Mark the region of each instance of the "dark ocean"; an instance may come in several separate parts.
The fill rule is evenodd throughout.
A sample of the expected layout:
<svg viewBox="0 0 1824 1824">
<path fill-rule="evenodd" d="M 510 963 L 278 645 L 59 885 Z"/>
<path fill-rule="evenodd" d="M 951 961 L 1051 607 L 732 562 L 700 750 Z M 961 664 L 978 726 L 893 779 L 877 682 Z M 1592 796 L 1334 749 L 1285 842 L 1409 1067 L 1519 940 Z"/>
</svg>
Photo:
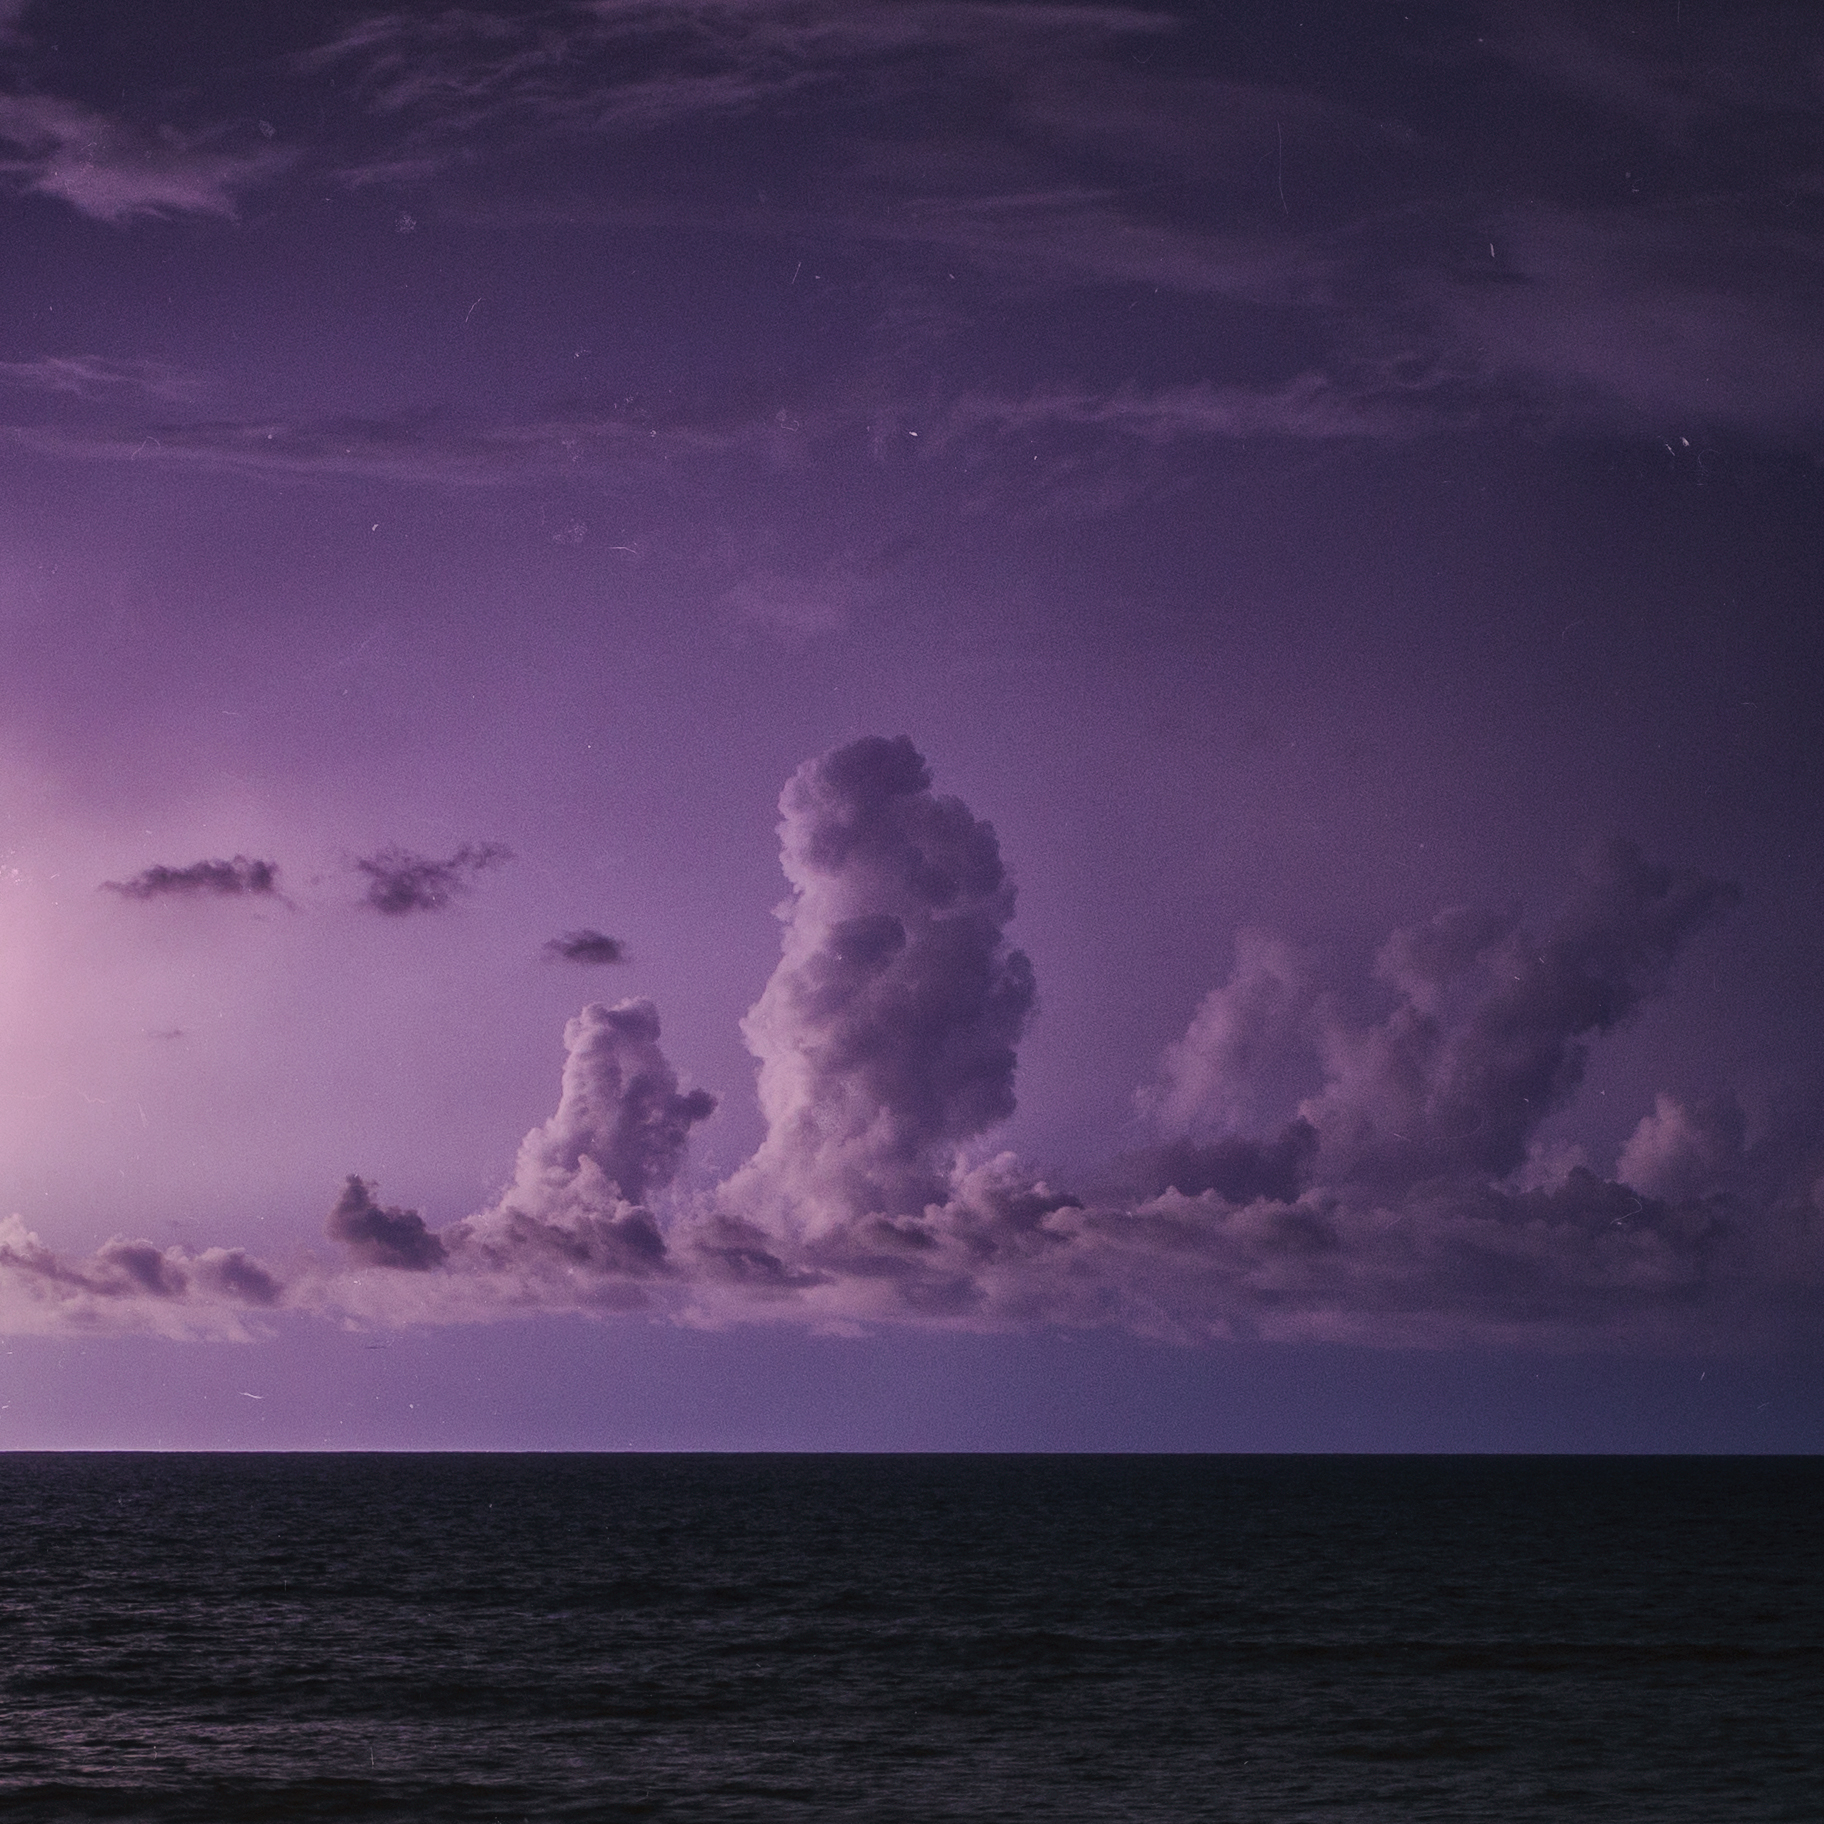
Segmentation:
<svg viewBox="0 0 1824 1824">
<path fill-rule="evenodd" d="M 1653 1824 L 1824 1820 L 1824 1459 L 166 1455 L 0 1455 L 0 1818 L 37 1820 L 1231 1820 L 1649 1821 Z"/>
</svg>

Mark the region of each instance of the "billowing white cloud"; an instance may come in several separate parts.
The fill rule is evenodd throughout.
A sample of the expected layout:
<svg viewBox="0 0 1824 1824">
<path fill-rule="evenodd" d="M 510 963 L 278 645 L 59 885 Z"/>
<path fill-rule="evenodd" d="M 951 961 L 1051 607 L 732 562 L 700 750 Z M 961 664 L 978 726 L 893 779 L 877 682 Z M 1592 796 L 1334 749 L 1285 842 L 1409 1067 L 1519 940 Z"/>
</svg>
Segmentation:
<svg viewBox="0 0 1824 1824">
<path fill-rule="evenodd" d="M 801 768 L 781 798 L 783 864 L 794 891 L 784 910 L 784 956 L 742 1029 L 760 1062 L 759 1093 L 769 1135 L 730 1189 L 733 1202 L 755 1201 L 794 1229 L 823 1232 L 857 1212 L 912 1216 L 943 1193 L 956 1146 L 1012 1114 L 1015 1049 L 1035 1001 L 1031 966 L 1004 938 L 1015 900 L 992 831 L 955 798 L 935 795 L 926 765 L 907 738 L 858 740 Z"/>
<path fill-rule="evenodd" d="M 1012 1053 L 1031 995 L 1002 931 L 1011 906 L 999 861 L 964 808 L 936 799 L 909 743 L 859 742 L 801 770 L 783 802 L 788 901 L 782 965 L 747 1022 L 770 1131 L 755 1159 L 673 1229 L 697 1314 L 721 1321 L 765 1311 L 828 1325 L 888 1321 L 985 1327 L 1108 1323 L 1180 1340 L 1245 1335 L 1291 1340 L 1649 1346 L 1720 1340 L 1753 1327 L 1767 1283 L 1812 1274 L 1785 1179 L 1727 1207 L 1666 1182 L 1654 1195 L 1575 1165 L 1542 1181 L 1532 1144 L 1542 1123 L 1576 1092 L 1590 1040 L 1623 1022 L 1662 984 L 1680 948 L 1736 898 L 1727 884 L 1650 865 L 1623 842 L 1595 849 L 1566 908 L 1537 935 L 1509 913 L 1454 909 L 1388 940 L 1377 965 L 1386 1014 L 1352 1021 L 1306 959 L 1266 933 L 1243 933 L 1230 981 L 1208 997 L 1140 1100 L 1161 1138 L 1073 1196 L 1004 1157 L 975 1165 L 966 1146 L 1011 1106 Z M 956 948 L 923 922 L 922 870 L 937 863 L 944 907 L 972 852 L 984 915 Z M 959 1085 L 988 1085 L 982 1101 L 948 1101 Z M 1778 1270 L 1770 1236 L 1800 1240 Z M 954 1061 L 996 1058 L 979 1077 Z"/>
<path fill-rule="evenodd" d="M 1743 1110 L 1732 1097 L 1710 1099 L 1690 1108 L 1663 1091 L 1656 1098 L 1654 1111 L 1642 1119 L 1622 1149 L 1616 1171 L 1617 1180 L 1645 1196 L 1680 1199 L 1699 1198 L 1738 1188 L 1746 1155 L 1746 1122 Z"/>
<path fill-rule="evenodd" d="M 715 1098 L 701 1089 L 685 1092 L 659 1046 L 660 1022 L 651 1002 L 633 998 L 610 1008 L 591 1004 L 565 1027 L 566 1058 L 557 1113 L 522 1142 L 513 1180 L 502 1202 L 545 1219 L 579 1201 L 592 1208 L 600 1201 L 595 1183 L 632 1205 L 667 1187 L 677 1174 L 690 1128 L 714 1112 Z"/>
</svg>

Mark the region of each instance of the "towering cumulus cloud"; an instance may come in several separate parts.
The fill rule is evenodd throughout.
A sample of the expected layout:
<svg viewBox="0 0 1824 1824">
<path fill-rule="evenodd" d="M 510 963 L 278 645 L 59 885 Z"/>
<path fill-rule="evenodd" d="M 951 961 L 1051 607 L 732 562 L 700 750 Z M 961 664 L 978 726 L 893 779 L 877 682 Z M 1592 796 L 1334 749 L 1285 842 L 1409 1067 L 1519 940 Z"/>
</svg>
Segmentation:
<svg viewBox="0 0 1824 1824">
<path fill-rule="evenodd" d="M 616 1309 L 647 1303 L 645 1286 L 676 1271 L 647 1200 L 666 1189 L 677 1174 L 691 1128 L 714 1112 L 715 1098 L 701 1089 L 685 1091 L 659 1045 L 660 1021 L 650 1001 L 632 999 L 611 1007 L 588 1005 L 565 1027 L 566 1056 L 557 1111 L 522 1140 L 511 1182 L 488 1208 L 441 1231 L 430 1231 L 415 1211 L 376 1206 L 368 1186 L 352 1177 L 330 1216 L 329 1233 L 348 1246 L 362 1265 L 400 1271 L 314 1288 L 312 1296 L 378 1318 L 461 1318 L 522 1309 Z"/>
<path fill-rule="evenodd" d="M 1015 904 L 993 830 L 953 797 L 937 796 L 923 758 L 904 736 L 862 739 L 801 767 L 781 797 L 782 866 L 794 890 L 784 909 L 783 957 L 742 1029 L 760 1063 L 759 1093 L 769 1132 L 755 1158 L 730 1188 L 731 1202 L 750 1205 L 793 1232 L 826 1232 L 858 1214 L 916 1215 L 948 1195 L 956 1148 L 1013 1112 L 1016 1047 L 1035 1003 L 1032 966 L 1003 936 Z"/>
<path fill-rule="evenodd" d="M 1007 1155 L 971 1167 L 959 1149 L 1011 1110 L 1014 1051 L 1033 1002 L 1031 970 L 1003 935 L 1013 902 L 990 831 L 957 802 L 937 797 L 910 743 L 870 739 L 803 767 L 783 797 L 784 868 L 792 883 L 781 964 L 746 1023 L 770 1130 L 757 1156 L 680 1235 L 681 1246 L 715 1311 L 795 1310 L 813 1321 L 891 1320 L 976 1326 L 1113 1324 L 1181 1340 L 1228 1336 L 1422 1343 L 1656 1344 L 1737 1334 L 1772 1307 L 1768 1279 L 1815 1280 L 1816 1147 L 1773 1149 L 1759 1178 L 1733 1159 L 1740 1123 L 1665 1103 L 1629 1143 L 1617 1178 L 1545 1168 L 1534 1146 L 1542 1123 L 1575 1095 L 1592 1041 L 1620 1025 L 1664 982 L 1681 948 L 1737 898 L 1728 884 L 1650 865 L 1625 842 L 1596 848 L 1564 910 L 1536 932 L 1512 913 L 1455 908 L 1389 939 L 1364 990 L 1342 994 L 1279 938 L 1244 932 L 1231 979 L 1209 995 L 1139 1101 L 1159 1137 L 1073 1196 L 1053 1189 Z"/>
<path fill-rule="evenodd" d="M 14 1327 L 236 1336 L 286 1305 L 373 1323 L 468 1321 L 531 1311 L 647 1311 L 696 1322 L 910 1323 L 959 1327 L 1112 1326 L 1184 1342 L 1234 1336 L 1412 1345 L 1707 1347 L 1796 1334 L 1812 1321 L 1824 1286 L 1824 1150 L 1814 1116 L 1750 1122 L 1728 1093 L 1688 1104 L 1662 1093 L 1606 1176 L 1540 1145 L 1542 1125 L 1576 1095 L 1592 1042 L 1624 1023 L 1667 979 L 1681 950 L 1738 897 L 1726 883 L 1650 864 L 1625 842 L 1594 849 L 1558 916 L 1531 928 L 1515 912 L 1453 908 L 1388 938 L 1367 984 L 1326 984 L 1303 954 L 1269 933 L 1242 932 L 1229 980 L 1210 991 L 1137 1100 L 1154 1138 L 1070 1191 L 1054 1189 L 1010 1155 L 982 1159 L 971 1146 L 1013 1110 L 1016 1051 L 1035 1004 L 1032 966 L 1006 937 L 1015 901 L 992 828 L 934 786 L 922 756 L 903 737 L 862 739 L 801 766 L 781 797 L 782 864 L 789 882 L 779 964 L 744 1023 L 768 1130 L 754 1157 L 718 1187 L 684 1196 L 674 1189 L 690 1133 L 716 1101 L 679 1083 L 650 1001 L 588 1006 L 570 1021 L 557 1111 L 524 1137 L 508 1184 L 486 1208 L 437 1230 L 350 1175 L 328 1218 L 339 1265 L 305 1257 L 283 1270 L 219 1248 L 196 1255 L 117 1237 L 85 1261 L 61 1258 L 14 1218 L 0 1226 L 0 1319 Z"/>
<path fill-rule="evenodd" d="M 1328 1082 L 1304 1110 L 1322 1137 L 1320 1169 L 1339 1181 L 1395 1186 L 1441 1176 L 1505 1177 L 1520 1167 L 1539 1122 L 1569 1101 L 1582 1081 L 1589 1039 L 1614 1029 L 1661 983 L 1685 940 L 1740 897 L 1728 884 L 1648 866 L 1630 844 L 1614 842 L 1589 854 L 1573 901 L 1540 939 L 1532 938 L 1510 917 L 1454 910 L 1394 936 L 1381 951 L 1377 971 L 1399 996 L 1395 1009 L 1379 1024 L 1358 1030 L 1332 1022 L 1321 1035 Z"/>
<path fill-rule="evenodd" d="M 650 1001 L 633 999 L 611 1007 L 590 1004 L 568 1023 L 559 1105 L 551 1118 L 524 1136 L 510 1182 L 486 1209 L 436 1230 L 414 1209 L 381 1203 L 371 1182 L 350 1174 L 327 1216 L 326 1233 L 343 1254 L 339 1265 L 306 1254 L 283 1267 L 254 1260 L 239 1249 L 184 1250 L 117 1236 L 84 1260 L 67 1258 L 44 1244 L 17 1216 L 0 1219 L 0 1331 L 137 1332 L 179 1337 L 240 1337 L 256 1332 L 269 1313 L 290 1307 L 378 1324 L 468 1321 L 540 1310 L 610 1311 L 644 1306 L 681 1276 L 650 1204 L 677 1176 L 690 1130 L 713 1112 L 716 1099 L 701 1089 L 684 1090 L 661 1048 L 659 1019 Z"/>
<path fill-rule="evenodd" d="M 532 1213 L 549 1214 L 582 1202 L 594 1207 L 606 1193 L 633 1204 L 672 1183 L 691 1127 L 713 1113 L 716 1099 L 703 1090 L 680 1091 L 678 1077 L 659 1047 L 660 1023 L 652 1002 L 636 998 L 609 1008 L 591 1004 L 566 1025 L 566 1055 L 557 1113 L 523 1140 L 508 1198 Z"/>
<path fill-rule="evenodd" d="M 1455 908 L 1389 938 L 1376 961 L 1381 1016 L 1352 1020 L 1287 947 L 1257 934 L 1241 939 L 1231 981 L 1211 993 L 1139 1102 L 1163 1135 L 1160 1144 L 1129 1163 L 1124 1183 L 1140 1197 L 1099 1231 L 1124 1256 L 1126 1281 L 1166 1330 L 1224 1329 L 1277 1336 L 1423 1342 L 1489 1340 L 1650 1341 L 1735 1321 L 1723 1308 L 1746 1274 L 1770 1202 L 1729 1204 L 1697 1195 L 1720 1187 L 1690 1171 L 1693 1155 L 1719 1156 L 1725 1142 L 1666 1101 L 1625 1150 L 1618 1183 L 1579 1166 L 1553 1177 L 1533 1154 L 1538 1130 L 1579 1088 L 1591 1040 L 1616 1028 L 1664 981 L 1681 946 L 1737 899 L 1729 884 L 1648 865 L 1631 845 L 1615 842 L 1590 852 L 1568 906 L 1537 936 L 1512 913 Z M 1291 1121 L 1266 1135 L 1236 1132 L 1295 1102 Z M 1140 1255 L 1174 1256 L 1181 1278 L 1169 1286 Z M 1137 1254 L 1134 1243 L 1151 1223 L 1155 1237 Z"/>
</svg>

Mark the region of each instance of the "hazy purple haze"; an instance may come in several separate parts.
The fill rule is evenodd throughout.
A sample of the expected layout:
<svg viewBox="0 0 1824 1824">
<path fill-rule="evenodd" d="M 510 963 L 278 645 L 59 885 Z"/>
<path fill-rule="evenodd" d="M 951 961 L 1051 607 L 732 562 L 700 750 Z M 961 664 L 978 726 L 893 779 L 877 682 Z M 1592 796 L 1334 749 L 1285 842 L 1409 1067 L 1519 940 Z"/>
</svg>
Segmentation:
<svg viewBox="0 0 1824 1824">
<path fill-rule="evenodd" d="M 1824 1437 L 1824 1138 L 1818 457 L 1824 453 L 1824 33 L 1804 7 L 1239 8 L 633 0 L 486 9 L 187 8 L 26 0 L 0 22 L 0 1213 L 0 1443 L 1817 1448 Z"/>
</svg>

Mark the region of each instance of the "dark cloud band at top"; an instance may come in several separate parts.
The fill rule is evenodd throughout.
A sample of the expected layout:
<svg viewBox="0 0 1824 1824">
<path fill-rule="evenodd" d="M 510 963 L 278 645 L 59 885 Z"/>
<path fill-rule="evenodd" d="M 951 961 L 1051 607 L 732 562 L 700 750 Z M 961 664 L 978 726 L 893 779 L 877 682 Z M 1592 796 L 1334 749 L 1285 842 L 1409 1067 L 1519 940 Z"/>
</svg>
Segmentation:
<svg viewBox="0 0 1824 1824">
<path fill-rule="evenodd" d="M 473 223 L 553 208 L 552 161 L 634 149 L 654 133 L 718 135 L 740 120 L 789 120 L 793 130 L 764 204 L 630 180 L 595 225 L 621 225 L 642 210 L 690 230 L 794 246 L 804 236 L 925 251 L 973 274 L 1001 298 L 1112 287 L 1263 304 L 1300 320 L 1299 352 L 1273 377 L 1207 354 L 1133 405 L 1088 353 L 1048 376 L 1049 403 L 1021 415 L 1146 434 L 1374 438 L 1493 420 L 1544 421 L 1653 437 L 1702 428 L 1814 445 L 1824 424 L 1824 244 L 1817 203 L 1824 149 L 1809 75 L 1817 50 L 1796 9 L 1751 4 L 1675 21 L 1620 6 L 1452 6 L 1346 25 L 1331 48 L 1204 29 L 1192 8 L 783 0 L 711 5 L 608 1 L 562 7 L 357 10 L 275 58 L 305 116 L 331 83 L 345 100 L 336 134 L 287 150 L 225 103 L 222 124 L 165 120 L 150 97 L 130 119 L 116 96 L 0 95 L 0 183 L 112 224 L 235 223 L 246 195 L 272 189 L 294 167 L 356 187 L 444 185 L 440 207 Z M 7 426 L 34 447 L 285 473 L 362 472 L 484 482 L 535 464 L 548 439 L 503 412 L 494 426 L 421 442 L 334 423 L 194 424 L 98 436 L 91 427 Z M 171 388 L 151 364 L 47 356 L 10 365 L 17 383 L 83 400 Z M 967 144 L 930 129 L 929 92 L 951 82 L 970 98 Z M 1489 96 L 1515 131 L 1465 131 L 1451 91 Z M 903 324 L 916 284 L 902 273 L 888 316 Z M 1363 102 L 1361 69 L 1380 72 L 1373 106 Z M 582 164 L 570 192 L 593 198 Z"/>
</svg>

